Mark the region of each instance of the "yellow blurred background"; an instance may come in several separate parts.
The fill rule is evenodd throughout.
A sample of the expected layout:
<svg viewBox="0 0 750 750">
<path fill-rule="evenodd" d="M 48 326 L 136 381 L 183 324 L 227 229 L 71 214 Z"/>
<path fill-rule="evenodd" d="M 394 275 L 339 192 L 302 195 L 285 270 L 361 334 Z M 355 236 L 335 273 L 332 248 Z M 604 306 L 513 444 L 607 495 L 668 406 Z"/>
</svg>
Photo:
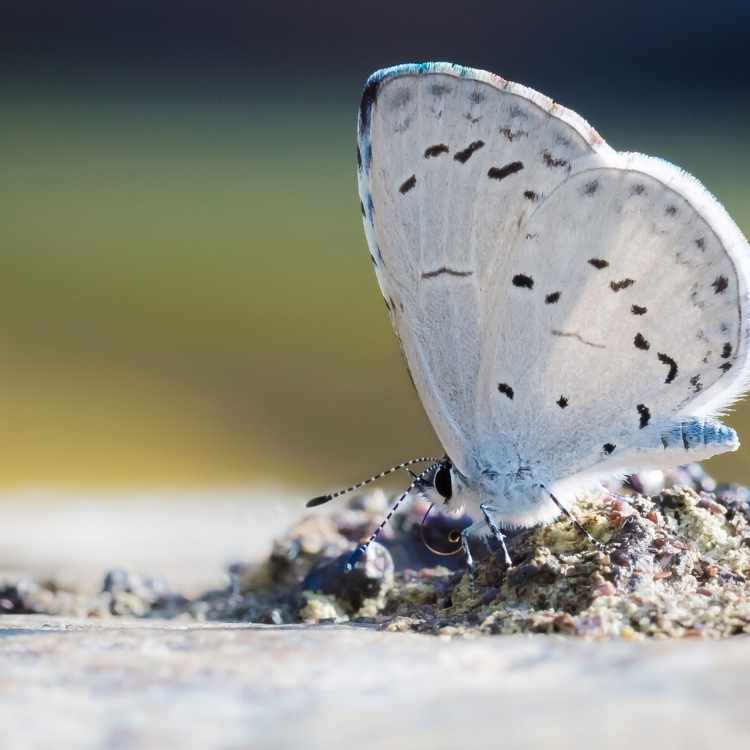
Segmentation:
<svg viewBox="0 0 750 750">
<path fill-rule="evenodd" d="M 440 450 L 406 376 L 366 252 L 355 186 L 354 126 L 361 82 L 373 68 L 411 59 L 440 58 L 485 67 L 539 89 L 588 118 L 615 148 L 661 155 L 694 173 L 720 200 L 747 234 L 750 227 L 747 87 L 715 88 L 722 71 L 708 70 L 699 88 L 691 69 L 669 68 L 671 78 L 649 73 L 649 58 L 633 64 L 626 44 L 587 78 L 579 55 L 563 58 L 537 60 L 520 42 L 504 53 L 484 38 L 473 55 L 468 33 L 454 46 L 443 42 L 453 18 L 445 17 L 445 27 L 415 35 L 416 20 L 388 47 L 321 51 L 341 34 L 331 32 L 279 68 L 248 55 L 227 65 L 196 63 L 185 72 L 172 60 L 82 58 L 62 69 L 53 64 L 67 53 L 56 48 L 31 64 L 20 53 L 4 61 L 0 112 L 0 487 L 213 486 L 260 483 L 320 488 L 357 479 L 399 460 Z M 718 478 L 750 482 L 747 448 L 707 465 Z M 294 55 L 294 41 L 312 17 L 289 11 L 294 34 L 278 56 Z M 745 403 L 729 421 L 750 444 L 750 404 Z M 365 7 L 355 3 L 343 18 L 356 27 Z M 518 29 L 533 23 L 526 16 L 515 19 Z M 247 23 L 247 37 L 265 33 Z M 315 17 L 322 30 L 332 16 Z"/>
</svg>

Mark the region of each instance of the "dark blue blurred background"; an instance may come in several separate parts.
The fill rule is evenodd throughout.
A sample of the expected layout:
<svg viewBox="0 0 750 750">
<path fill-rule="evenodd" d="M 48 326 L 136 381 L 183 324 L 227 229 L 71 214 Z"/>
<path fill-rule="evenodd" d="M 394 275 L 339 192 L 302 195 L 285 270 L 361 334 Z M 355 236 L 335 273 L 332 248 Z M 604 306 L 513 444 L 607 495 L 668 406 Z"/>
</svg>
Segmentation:
<svg viewBox="0 0 750 750">
<path fill-rule="evenodd" d="M 488 69 L 538 89 L 588 118 L 615 148 L 662 155 L 695 173 L 719 198 L 746 232 L 750 227 L 748 176 L 750 5 L 746 0 L 622 2 L 599 1 L 481 2 L 324 3 L 35 1 L 3 3 L 0 13 L 0 263 L 0 446 L 0 484 L 112 484 L 335 483 L 437 447 L 405 373 L 370 269 L 358 215 L 353 163 L 355 114 L 362 82 L 373 69 L 400 62 L 441 59 Z M 741 454 L 711 462 L 718 475 L 750 481 L 748 462 Z M 745 406 L 733 420 L 750 433 L 750 411 Z"/>
<path fill-rule="evenodd" d="M 358 0 L 317 2 L 162 1 L 102 2 L 74 0 L 62 3 L 28 0 L 4 3 L 0 39 L 6 70 L 21 74 L 38 71 L 89 79 L 114 68 L 134 78 L 171 77 L 190 87 L 201 80 L 223 88 L 235 84 L 257 84 L 257 75 L 269 76 L 267 83 L 297 89 L 337 79 L 357 83 L 374 68 L 403 60 L 448 59 L 501 71 L 510 78 L 535 81 L 540 88 L 557 88 L 560 95 L 634 95 L 647 88 L 650 97 L 659 92 L 677 100 L 696 95 L 707 101 L 718 92 L 732 94 L 747 93 L 747 50 L 750 6 L 745 0 L 622 2 L 567 0 L 532 2 L 409 2 L 377 4 Z"/>
</svg>

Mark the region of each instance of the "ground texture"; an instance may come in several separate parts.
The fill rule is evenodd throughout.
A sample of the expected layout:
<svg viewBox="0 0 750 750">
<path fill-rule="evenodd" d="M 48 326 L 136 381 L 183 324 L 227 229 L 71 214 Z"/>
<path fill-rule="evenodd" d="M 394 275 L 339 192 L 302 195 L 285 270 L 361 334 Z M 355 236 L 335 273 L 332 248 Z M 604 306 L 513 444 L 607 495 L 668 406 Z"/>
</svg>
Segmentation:
<svg viewBox="0 0 750 750">
<path fill-rule="evenodd" d="M 355 544 L 375 526 L 387 504 L 384 496 L 371 493 L 325 513 L 292 514 L 289 510 L 248 514 L 256 549 L 221 568 L 227 549 L 242 548 L 246 531 L 237 524 L 241 499 L 219 507 L 228 519 L 224 533 L 214 514 L 203 506 L 134 505 L 109 533 L 95 522 L 96 506 L 86 505 L 84 516 L 36 518 L 33 535 L 44 542 L 44 566 L 35 568 L 22 537 L 7 532 L 24 515 L 8 511 L 0 551 L 0 713 L 3 750 L 33 750 L 57 746 L 108 750 L 356 747 L 454 748 L 474 744 L 520 748 L 572 748 L 587 743 L 612 748 L 747 747 L 750 736 L 746 707 L 750 681 L 750 543 L 750 506 L 745 488 L 714 486 L 708 477 L 695 470 L 649 483 L 643 478 L 581 502 L 575 513 L 604 547 L 597 549 L 567 520 L 510 536 L 511 568 L 487 549 L 473 584 L 459 555 L 440 557 L 427 548 L 451 553 L 453 533 L 466 519 L 430 515 L 417 503 L 386 531 L 351 573 L 343 566 Z M 101 564 L 117 545 L 101 543 L 106 534 L 140 540 L 143 556 L 120 556 L 132 564 L 83 576 L 86 566 L 55 576 L 55 534 L 69 541 L 85 516 L 89 532 L 77 538 L 79 556 L 88 559 L 87 538 L 94 533 Z M 153 529 L 159 545 L 143 545 L 145 529 Z M 180 522 L 159 528 L 158 519 L 166 521 L 179 508 Z M 157 575 L 166 567 L 177 576 L 171 585 Z M 259 542 L 276 536 L 270 550 Z M 201 569 L 189 568 L 194 555 Z"/>
<path fill-rule="evenodd" d="M 1 639 L 0 723 L 4 750 L 71 747 L 81 750 L 161 750 L 165 748 L 280 749 L 348 747 L 367 749 L 394 747 L 437 749 L 473 746 L 527 748 L 746 748 L 750 732 L 746 709 L 750 652 L 747 640 L 630 642 L 615 640 L 593 642 L 556 636 L 448 639 L 339 626 L 179 625 L 175 623 L 78 622 L 14 615 L 6 620 Z"/>
</svg>

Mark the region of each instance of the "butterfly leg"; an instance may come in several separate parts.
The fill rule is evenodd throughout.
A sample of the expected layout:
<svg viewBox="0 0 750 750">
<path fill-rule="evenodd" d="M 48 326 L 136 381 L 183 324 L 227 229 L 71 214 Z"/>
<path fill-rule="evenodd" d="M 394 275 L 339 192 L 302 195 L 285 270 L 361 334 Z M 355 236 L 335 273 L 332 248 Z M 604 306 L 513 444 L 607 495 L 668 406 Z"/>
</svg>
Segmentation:
<svg viewBox="0 0 750 750">
<path fill-rule="evenodd" d="M 472 527 L 471 526 L 464 529 L 461 533 L 461 543 L 462 549 L 465 555 L 467 567 L 470 578 L 470 585 L 473 591 L 476 587 L 476 578 L 477 570 L 475 561 L 471 553 L 468 537 Z"/>
<path fill-rule="evenodd" d="M 485 520 L 496 540 L 501 544 L 504 556 L 506 566 L 511 567 L 513 564 L 506 546 L 505 537 L 500 530 L 491 515 L 492 506 L 485 504 L 481 504 L 480 508 L 484 516 Z"/>
<path fill-rule="evenodd" d="M 549 496 L 561 511 L 571 522 L 581 534 L 585 536 L 589 542 L 599 550 L 603 551 L 605 548 L 603 544 L 590 534 L 575 517 L 547 488 L 542 485 L 542 487 Z"/>
</svg>

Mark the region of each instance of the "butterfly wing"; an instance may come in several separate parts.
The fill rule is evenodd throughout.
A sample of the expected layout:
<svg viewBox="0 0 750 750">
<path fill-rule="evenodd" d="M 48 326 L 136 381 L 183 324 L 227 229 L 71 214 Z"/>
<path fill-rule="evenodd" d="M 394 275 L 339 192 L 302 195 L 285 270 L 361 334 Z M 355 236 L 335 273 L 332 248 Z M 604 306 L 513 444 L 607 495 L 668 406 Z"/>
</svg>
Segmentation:
<svg viewBox="0 0 750 750">
<path fill-rule="evenodd" d="M 403 65 L 374 74 L 365 88 L 359 118 L 358 175 L 364 225 L 376 274 L 415 386 L 443 446 L 460 470 L 467 471 L 485 436 L 491 415 L 486 398 L 479 398 L 484 338 L 499 334 L 497 327 L 490 331 L 492 279 L 513 248 L 525 217 L 535 205 L 522 191 L 532 175 L 544 175 L 550 188 L 565 179 L 574 160 L 609 150 L 589 125 L 572 113 L 555 107 L 547 98 L 493 75 L 448 64 Z"/>
<path fill-rule="evenodd" d="M 639 463 L 664 463 L 648 456 L 667 447 L 659 437 L 685 418 L 715 415 L 741 393 L 748 382 L 748 248 L 745 239 L 723 209 L 697 181 L 663 161 L 614 152 L 583 119 L 536 92 L 487 73 L 440 63 L 402 66 L 377 73 L 366 86 L 359 121 L 359 184 L 365 228 L 376 273 L 415 385 L 440 440 L 459 468 L 467 474 L 484 465 L 503 466 L 515 456 L 543 466 L 556 479 L 603 464 L 614 468 L 634 459 L 631 447 L 640 446 Z"/>
<path fill-rule="evenodd" d="M 610 153 L 604 165 L 583 160 L 574 164 L 566 181 L 552 188 L 530 185 L 542 195 L 508 257 L 508 263 L 494 279 L 494 309 L 484 345 L 495 352 L 487 358 L 482 374 L 484 392 L 488 398 L 494 380 L 513 380 L 515 401 L 496 398 L 492 403 L 495 424 L 510 432 L 522 455 L 547 456 L 550 468 L 561 476 L 602 464 L 625 468 L 635 457 L 626 449 L 642 446 L 637 465 L 686 463 L 685 454 L 672 453 L 665 463 L 661 435 L 690 418 L 711 418 L 727 406 L 748 386 L 748 362 L 750 253 L 745 239 L 720 205 L 696 180 L 666 162 L 640 155 Z M 702 446 L 701 458 L 738 447 L 735 439 Z M 513 284 L 515 273 L 534 278 L 534 287 Z M 492 336 L 491 328 L 512 332 L 512 336 Z"/>
</svg>

